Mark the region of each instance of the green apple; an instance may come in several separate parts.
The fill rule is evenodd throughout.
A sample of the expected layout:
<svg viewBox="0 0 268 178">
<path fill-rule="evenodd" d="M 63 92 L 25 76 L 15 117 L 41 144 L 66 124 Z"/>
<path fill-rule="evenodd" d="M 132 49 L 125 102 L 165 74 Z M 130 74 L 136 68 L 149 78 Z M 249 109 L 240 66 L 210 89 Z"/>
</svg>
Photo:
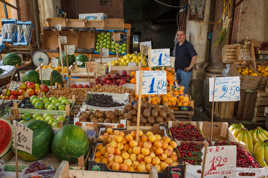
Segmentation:
<svg viewBox="0 0 268 178">
<path fill-rule="evenodd" d="M 44 120 L 44 118 L 40 115 L 41 116 L 38 116 L 34 119 L 37 120 Z"/>
<path fill-rule="evenodd" d="M 64 111 L 65 109 L 65 105 L 59 105 L 58 108 L 58 110 L 60 110 Z"/>
<path fill-rule="evenodd" d="M 70 101 L 67 99 L 63 99 L 65 100 L 61 100 L 62 105 L 63 104 L 67 104 L 65 105 L 70 104 Z"/>
<path fill-rule="evenodd" d="M 37 113 L 36 113 L 31 116 L 35 119 L 37 117 L 41 116 L 41 114 Z"/>
<path fill-rule="evenodd" d="M 38 98 L 34 98 L 31 103 L 32 105 L 36 105 L 34 104 L 40 101 Z"/>
<path fill-rule="evenodd" d="M 56 109 L 55 105 L 51 104 L 50 103 L 47 107 L 47 110 L 56 110 Z"/>
<path fill-rule="evenodd" d="M 49 119 L 48 124 L 52 125 L 53 121 L 54 120 L 50 120 Z"/>
<path fill-rule="evenodd" d="M 62 96 L 57 99 L 60 100 L 66 99 L 66 97 Z"/>
<path fill-rule="evenodd" d="M 65 121 L 65 117 L 61 115 L 56 118 L 57 121 L 61 121 L 64 122 Z"/>
<path fill-rule="evenodd" d="M 44 120 L 47 121 L 54 120 L 54 117 L 50 115 L 51 116 L 48 116 L 44 117 Z"/>
<path fill-rule="evenodd" d="M 49 97 L 49 101 L 56 100 L 56 98 L 52 96 L 53 97 Z"/>
<path fill-rule="evenodd" d="M 32 100 L 37 98 L 38 97 L 34 95 L 30 97 L 30 101 L 32 104 Z"/>
<path fill-rule="evenodd" d="M 54 128 L 57 128 L 58 126 L 58 122 L 52 122 L 51 126 Z"/>
<path fill-rule="evenodd" d="M 52 115 L 48 113 L 44 113 L 43 116 L 45 118 L 49 116 L 53 116 Z"/>
<path fill-rule="evenodd" d="M 49 101 L 50 100 L 46 97 L 44 97 L 43 100 L 44 103 L 48 103 Z"/>
<path fill-rule="evenodd" d="M 22 119 L 28 121 L 32 119 L 32 114 L 30 113 L 25 113 L 22 115 Z"/>
<path fill-rule="evenodd" d="M 45 109 L 47 109 L 48 105 L 52 104 L 50 102 L 46 102 L 44 105 Z"/>
<path fill-rule="evenodd" d="M 43 102 L 39 101 L 40 102 L 36 102 L 34 105 L 35 108 L 38 109 L 43 109 L 44 107 L 44 106 Z"/>
</svg>

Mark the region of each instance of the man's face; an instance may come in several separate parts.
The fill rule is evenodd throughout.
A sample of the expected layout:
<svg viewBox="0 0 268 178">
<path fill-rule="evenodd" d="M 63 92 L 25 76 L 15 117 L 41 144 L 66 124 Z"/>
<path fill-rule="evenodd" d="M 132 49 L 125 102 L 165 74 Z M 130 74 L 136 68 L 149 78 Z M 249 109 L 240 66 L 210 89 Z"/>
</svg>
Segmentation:
<svg viewBox="0 0 268 178">
<path fill-rule="evenodd" d="M 186 37 L 183 31 L 178 31 L 176 35 L 177 35 L 177 40 L 181 43 L 183 43 L 185 41 Z"/>
</svg>

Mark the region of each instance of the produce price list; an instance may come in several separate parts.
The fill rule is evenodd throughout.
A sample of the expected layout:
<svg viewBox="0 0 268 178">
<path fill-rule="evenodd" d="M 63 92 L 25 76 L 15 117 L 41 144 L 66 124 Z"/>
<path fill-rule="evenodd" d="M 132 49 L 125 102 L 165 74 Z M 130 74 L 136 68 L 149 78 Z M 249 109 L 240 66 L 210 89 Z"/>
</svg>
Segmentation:
<svg viewBox="0 0 268 178">
<path fill-rule="evenodd" d="M 142 94 L 167 94 L 167 84 L 166 75 L 166 71 L 143 71 L 142 88 Z M 138 95 L 139 87 L 139 71 L 137 71 L 136 74 L 136 82 L 137 80 L 136 88 L 136 92 Z"/>
<path fill-rule="evenodd" d="M 149 64 L 151 67 L 164 66 L 169 66 L 171 65 L 170 60 L 170 49 L 152 49 L 149 55 Z"/>
<path fill-rule="evenodd" d="M 207 148 L 207 158 L 205 164 L 205 171 L 204 176 L 209 176 L 213 177 L 218 176 L 229 176 L 233 174 L 233 170 L 235 169 L 236 165 L 236 153 L 236 146 L 212 146 Z"/>
<path fill-rule="evenodd" d="M 13 121 L 13 125 L 15 129 L 16 126 L 16 136 L 15 134 L 17 141 L 17 150 L 19 150 L 24 151 L 30 154 L 32 154 L 32 143 L 33 131 L 22 124 L 18 123 L 17 121 Z M 13 141 L 13 145 L 15 148 L 15 138 Z"/>
</svg>

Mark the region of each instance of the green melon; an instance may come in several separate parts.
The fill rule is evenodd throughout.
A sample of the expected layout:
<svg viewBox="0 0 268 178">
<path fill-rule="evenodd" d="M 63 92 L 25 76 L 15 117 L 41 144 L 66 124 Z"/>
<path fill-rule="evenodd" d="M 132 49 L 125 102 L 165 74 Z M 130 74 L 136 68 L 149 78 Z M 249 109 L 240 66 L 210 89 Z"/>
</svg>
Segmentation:
<svg viewBox="0 0 268 178">
<path fill-rule="evenodd" d="M 22 79 L 23 82 L 29 81 L 30 82 L 39 83 L 40 85 L 39 73 L 37 71 L 33 70 L 29 71 L 27 71 L 24 75 Z"/>
<path fill-rule="evenodd" d="M 3 64 L 6 65 L 11 65 L 15 66 L 16 64 L 21 65 L 21 60 L 20 56 L 13 52 L 9 53 L 8 53 L 4 56 L 3 60 Z"/>
<path fill-rule="evenodd" d="M 87 152 L 89 147 L 89 143 L 88 138 L 86 134 L 80 127 L 73 125 L 66 125 L 57 132 L 53 140 L 52 145 L 52 151 L 55 156 L 60 160 L 75 161 L 81 156 L 85 155 Z"/>
<path fill-rule="evenodd" d="M 34 131 L 33 132 L 32 155 L 23 151 L 18 151 L 18 155 L 20 158 L 21 159 L 25 161 L 35 161 L 45 157 L 49 152 L 50 148 L 54 133 L 53 130 L 49 124 L 44 121 L 38 120 L 32 120 L 30 121 L 25 123 L 26 127 L 27 127 Z"/>
<path fill-rule="evenodd" d="M 12 144 L 12 128 L 11 124 L 7 121 L 2 119 L 0 119 L 0 158 L 4 156 L 7 153 L 10 148 Z"/>
<path fill-rule="evenodd" d="M 69 66 L 71 66 L 75 61 L 75 56 L 73 55 L 68 55 Z M 63 65 L 66 66 L 67 66 L 66 60 L 66 56 L 64 52 L 62 55 Z M 59 57 L 58 62 L 58 64 L 61 65 L 61 61 Z"/>
<path fill-rule="evenodd" d="M 82 54 L 78 54 L 80 55 L 76 56 L 76 62 L 78 67 L 85 67 L 85 62 L 88 62 L 88 57 Z"/>
</svg>

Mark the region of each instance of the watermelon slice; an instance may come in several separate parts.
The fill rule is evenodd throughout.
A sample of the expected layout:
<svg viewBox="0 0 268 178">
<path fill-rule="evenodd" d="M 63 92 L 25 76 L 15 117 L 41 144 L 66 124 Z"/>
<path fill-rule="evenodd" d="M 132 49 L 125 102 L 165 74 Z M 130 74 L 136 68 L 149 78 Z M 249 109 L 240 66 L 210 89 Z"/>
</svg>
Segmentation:
<svg viewBox="0 0 268 178">
<path fill-rule="evenodd" d="M 11 125 L 8 121 L 1 119 L 0 120 L 0 134 L 1 132 L 0 137 L 0 158 L 4 156 L 9 150 L 12 144 L 12 129 Z"/>
</svg>

